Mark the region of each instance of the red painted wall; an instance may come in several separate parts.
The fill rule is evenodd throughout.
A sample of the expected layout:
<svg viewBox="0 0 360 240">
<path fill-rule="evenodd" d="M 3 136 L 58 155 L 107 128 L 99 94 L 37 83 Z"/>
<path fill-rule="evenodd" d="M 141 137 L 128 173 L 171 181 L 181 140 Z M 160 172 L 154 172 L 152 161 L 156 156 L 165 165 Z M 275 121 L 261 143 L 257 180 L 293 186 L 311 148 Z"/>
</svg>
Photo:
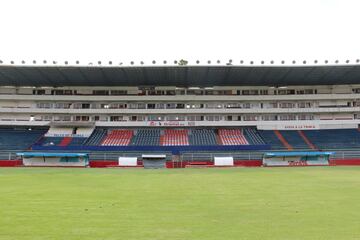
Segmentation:
<svg viewBox="0 0 360 240">
<path fill-rule="evenodd" d="M 234 166 L 238 166 L 251 167 L 258 167 L 262 166 L 262 160 L 234 160 Z"/>
<path fill-rule="evenodd" d="M 360 165 L 360 159 L 334 159 L 329 161 L 330 165 L 337 166 L 353 166 Z"/>
<path fill-rule="evenodd" d="M 210 166 L 214 166 L 214 162 L 212 161 L 198 161 L 199 164 L 195 164 L 198 162 L 194 161 L 188 161 L 176 162 L 174 163 L 169 161 L 167 162 L 166 163 L 166 167 L 169 168 L 184 168 L 189 165 L 199 165 L 199 166 L 203 165 Z M 239 166 L 248 167 L 258 167 L 262 166 L 262 160 L 234 160 L 234 166 L 241 167 Z"/>
<path fill-rule="evenodd" d="M 360 159 L 334 159 L 329 161 L 331 166 L 360 166 Z M 262 160 L 234 160 L 234 166 L 255 167 L 260 167 L 262 164 Z M 90 161 L 89 165 L 96 168 L 113 167 L 118 166 L 118 162 L 116 161 Z M 23 166 L 22 161 L 23 160 L 0 160 L 0 167 L 12 167 Z M 183 168 L 187 166 L 185 165 L 190 165 L 190 162 L 188 161 L 179 162 L 174 164 L 170 161 L 169 161 L 167 162 L 166 163 L 166 167 L 169 168 Z M 213 161 L 199 161 L 202 162 L 206 162 L 206 165 L 213 165 Z M 138 161 L 138 166 L 142 166 L 142 161 Z"/>
<path fill-rule="evenodd" d="M 22 160 L 0 160 L 0 167 L 12 167 L 21 166 L 23 165 Z"/>
<path fill-rule="evenodd" d="M 118 166 L 118 161 L 104 160 L 106 161 L 98 161 L 94 160 L 89 162 L 89 166 L 93 168 L 97 168 L 114 167 L 118 167 L 119 165 Z M 140 159 L 137 163 L 137 166 L 140 167 L 144 164 L 142 162 Z"/>
<path fill-rule="evenodd" d="M 118 162 L 116 161 L 90 161 L 89 164 L 90 167 L 95 168 L 101 168 L 113 166 L 118 166 Z"/>
</svg>

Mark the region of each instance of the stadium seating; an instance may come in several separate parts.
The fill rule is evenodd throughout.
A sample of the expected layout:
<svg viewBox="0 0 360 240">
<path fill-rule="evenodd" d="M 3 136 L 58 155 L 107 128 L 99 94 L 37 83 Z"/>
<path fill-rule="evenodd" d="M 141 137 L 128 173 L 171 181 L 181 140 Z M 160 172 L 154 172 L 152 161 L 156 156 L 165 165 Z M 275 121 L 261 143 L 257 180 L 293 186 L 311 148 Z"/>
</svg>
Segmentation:
<svg viewBox="0 0 360 240">
<path fill-rule="evenodd" d="M 59 146 L 59 145 L 61 142 L 63 138 L 61 137 L 44 137 L 39 141 L 38 145 L 47 146 Z"/>
<path fill-rule="evenodd" d="M 273 149 L 281 150 L 286 149 L 290 150 L 295 149 L 339 149 L 360 148 L 360 132 L 356 129 L 332 129 L 330 130 L 314 130 L 294 131 L 296 130 L 280 131 L 264 130 L 259 132 L 267 144 L 270 144 Z M 282 141 L 276 133 L 277 131 L 283 138 L 284 141 L 290 145 L 291 149 Z"/>
<path fill-rule="evenodd" d="M 306 136 L 304 133 L 304 131 L 300 130 L 298 132 L 299 134 L 303 139 L 306 143 L 310 149 L 316 150 L 317 148 Z"/>
<path fill-rule="evenodd" d="M 285 139 L 292 147 L 292 148 L 297 149 L 309 149 L 309 147 L 308 145 L 301 136 L 298 131 L 290 130 L 288 131 L 280 131 L 282 135 Z"/>
<path fill-rule="evenodd" d="M 64 137 L 59 144 L 59 146 L 68 146 L 72 141 L 72 137 Z"/>
<path fill-rule="evenodd" d="M 131 145 L 144 146 L 156 146 L 160 145 L 160 129 L 140 129 L 136 131 L 136 133 L 132 139 L 131 144 Z"/>
<path fill-rule="evenodd" d="M 335 149 L 345 149 L 360 148 L 360 132 L 356 129 L 309 130 L 297 131 L 299 130 L 259 130 L 248 127 L 249 128 L 227 129 L 170 129 L 152 128 L 132 130 L 127 129 L 118 129 L 96 128 L 89 138 L 73 136 L 44 136 L 46 129 L 35 130 L 4 128 L 0 130 L 0 149 L 8 150 L 13 149 L 25 149 L 32 145 L 48 147 L 55 146 L 67 147 L 70 146 L 173 146 L 206 146 L 227 145 L 231 146 L 235 145 L 270 145 L 273 150 L 286 150 Z"/>
<path fill-rule="evenodd" d="M 166 129 L 165 128 L 164 133 L 160 138 L 160 145 L 165 146 L 174 146 L 189 145 L 188 129 Z"/>
<path fill-rule="evenodd" d="M 319 130 L 303 131 L 304 135 L 319 149 L 337 149 L 360 148 L 360 132 L 356 129 L 334 129 L 330 130 Z"/>
<path fill-rule="evenodd" d="M 274 149 L 282 150 L 286 149 L 286 148 L 282 142 L 280 141 L 278 137 L 273 130 L 261 130 L 259 132 L 263 139 L 264 139 L 265 143 L 271 145 L 271 148 Z"/>
<path fill-rule="evenodd" d="M 216 139 L 216 135 L 213 129 L 195 129 L 190 131 L 189 132 L 189 141 L 190 145 L 195 145 L 199 146 L 203 145 L 206 146 L 213 145 L 217 145 Z"/>
<path fill-rule="evenodd" d="M 4 128 L 0 129 L 0 150 L 25 150 L 29 148 L 33 143 L 39 140 L 47 130 L 48 129 L 34 129 L 30 130 L 26 129 L 17 129 L 7 128 Z"/>
<path fill-rule="evenodd" d="M 255 128 L 244 128 L 244 135 L 250 144 L 255 145 L 261 145 L 266 143 L 264 141 L 258 132 Z"/>
<path fill-rule="evenodd" d="M 73 137 L 72 139 L 71 137 L 71 141 L 70 144 L 69 142 L 67 146 L 80 146 L 84 144 L 84 142 L 88 139 L 84 137 Z"/>
<path fill-rule="evenodd" d="M 130 144 L 132 136 L 133 136 L 133 130 L 125 130 L 118 129 L 114 130 L 110 130 L 109 134 L 105 137 L 101 144 L 103 146 L 126 146 Z"/>
<path fill-rule="evenodd" d="M 43 137 L 37 144 L 37 145 L 48 146 L 60 146 L 64 147 L 69 146 L 81 146 L 86 140 L 86 138 L 82 137 Z"/>
<path fill-rule="evenodd" d="M 224 145 L 247 145 L 249 144 L 247 140 L 243 134 L 241 129 L 219 129 L 218 132 L 221 144 Z"/>
<path fill-rule="evenodd" d="M 84 145 L 89 146 L 99 146 L 106 135 L 107 134 L 107 130 L 102 128 L 96 128 L 92 133 L 90 137 L 84 142 Z"/>
</svg>

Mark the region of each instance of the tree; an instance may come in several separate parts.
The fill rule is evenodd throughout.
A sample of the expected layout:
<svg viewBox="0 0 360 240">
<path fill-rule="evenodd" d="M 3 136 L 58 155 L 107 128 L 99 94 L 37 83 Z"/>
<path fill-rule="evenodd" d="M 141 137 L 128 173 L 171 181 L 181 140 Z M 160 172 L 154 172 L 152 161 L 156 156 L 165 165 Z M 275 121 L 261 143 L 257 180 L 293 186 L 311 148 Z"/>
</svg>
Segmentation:
<svg viewBox="0 0 360 240">
<path fill-rule="evenodd" d="M 178 64 L 178 65 L 183 66 L 187 65 L 188 63 L 188 61 L 187 60 L 181 59 Z"/>
</svg>

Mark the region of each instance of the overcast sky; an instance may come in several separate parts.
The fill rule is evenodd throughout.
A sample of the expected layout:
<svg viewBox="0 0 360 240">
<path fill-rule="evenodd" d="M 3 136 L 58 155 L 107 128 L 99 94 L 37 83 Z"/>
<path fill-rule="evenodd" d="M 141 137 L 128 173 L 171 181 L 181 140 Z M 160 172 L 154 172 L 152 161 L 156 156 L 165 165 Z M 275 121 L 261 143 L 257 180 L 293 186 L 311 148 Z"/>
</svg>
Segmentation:
<svg viewBox="0 0 360 240">
<path fill-rule="evenodd" d="M 352 61 L 360 57 L 360 0 L 205 0 L 59 0 L 0 0 L 0 59 L 6 62 L 12 60 L 16 62 L 23 60 L 74 61 L 80 59 L 81 63 L 98 60 L 119 62 L 126 61 L 174 60 L 182 58 L 190 60 L 211 60 L 224 59 L 264 61 L 328 59 L 344 61 L 348 59 Z"/>
</svg>

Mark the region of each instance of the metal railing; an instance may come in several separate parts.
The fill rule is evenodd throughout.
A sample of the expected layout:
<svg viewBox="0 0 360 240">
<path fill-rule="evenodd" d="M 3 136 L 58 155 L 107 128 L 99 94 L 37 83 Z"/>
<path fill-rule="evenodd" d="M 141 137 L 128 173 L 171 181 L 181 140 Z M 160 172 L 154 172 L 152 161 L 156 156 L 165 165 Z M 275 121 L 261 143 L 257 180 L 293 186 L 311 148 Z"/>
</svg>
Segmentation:
<svg viewBox="0 0 360 240">
<path fill-rule="evenodd" d="M 230 152 L 204 152 L 182 153 L 178 156 L 173 155 L 169 152 L 163 153 L 165 152 L 119 152 L 97 151 L 89 151 L 89 160 L 103 161 L 108 160 L 113 161 L 117 161 L 119 157 L 136 157 L 141 158 L 141 155 L 145 153 L 158 154 L 166 154 L 168 161 L 172 160 L 177 161 L 205 161 L 203 160 L 212 161 L 216 157 L 225 157 L 230 156 L 237 160 L 259 160 L 263 158 L 263 153 L 269 151 L 252 151 Z M 330 159 L 360 159 L 360 149 L 358 150 L 327 150 L 335 153 L 330 155 Z M 16 153 L 24 151 L 18 150 L 4 150 L 0 152 L 0 160 L 16 160 L 21 159 Z"/>
</svg>

